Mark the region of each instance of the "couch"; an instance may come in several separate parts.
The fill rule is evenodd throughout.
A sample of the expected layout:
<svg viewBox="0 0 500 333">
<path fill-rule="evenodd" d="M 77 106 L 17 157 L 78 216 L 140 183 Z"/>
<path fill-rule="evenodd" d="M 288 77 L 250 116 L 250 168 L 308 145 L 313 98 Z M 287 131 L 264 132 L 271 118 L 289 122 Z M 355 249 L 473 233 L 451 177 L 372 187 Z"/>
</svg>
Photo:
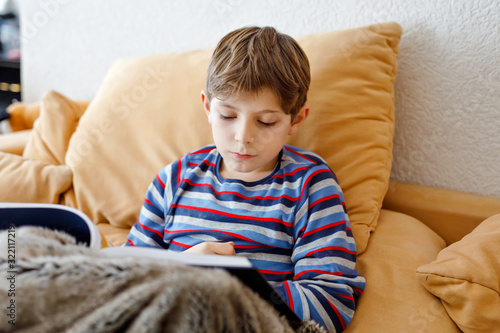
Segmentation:
<svg viewBox="0 0 500 333">
<path fill-rule="evenodd" d="M 394 101 L 394 82 L 396 78 L 398 46 L 402 31 L 398 23 L 386 22 L 353 29 L 315 34 L 297 39 L 310 59 L 312 80 L 308 100 L 311 110 L 309 118 L 300 130 L 288 143 L 319 153 L 336 173 L 343 191 L 358 252 L 357 268 L 367 281 L 366 290 L 360 298 L 356 314 L 345 332 L 500 332 L 500 198 L 491 197 L 400 182 L 390 179 L 395 118 Z M 81 210 L 91 218 L 111 246 L 121 245 L 137 217 L 148 186 L 160 169 L 189 151 L 212 142 L 211 133 L 199 100 L 211 50 L 198 50 L 132 59 L 119 59 L 113 64 L 92 101 L 75 101 L 55 91 L 48 91 L 37 105 L 15 104 L 9 109 L 36 115 L 36 121 L 22 131 L 0 135 L 0 202 L 40 202 L 64 204 Z"/>
</svg>

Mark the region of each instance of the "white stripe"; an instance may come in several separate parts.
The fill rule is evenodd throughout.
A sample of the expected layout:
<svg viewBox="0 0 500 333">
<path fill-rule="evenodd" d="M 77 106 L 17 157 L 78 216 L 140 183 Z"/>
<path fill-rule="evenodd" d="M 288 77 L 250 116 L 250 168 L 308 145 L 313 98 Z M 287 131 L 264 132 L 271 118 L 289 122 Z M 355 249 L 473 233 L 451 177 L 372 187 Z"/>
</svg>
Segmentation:
<svg viewBox="0 0 500 333">
<path fill-rule="evenodd" d="M 188 225 L 213 229 L 221 231 L 225 231 L 238 232 L 243 230 L 247 231 L 251 231 L 272 239 L 285 241 L 290 244 L 294 243 L 293 242 L 293 238 L 286 233 L 267 229 L 263 227 L 259 227 L 254 225 L 230 222 L 220 222 L 207 220 L 193 217 L 189 216 L 178 215 L 174 217 L 174 223 L 184 223 Z M 172 230 L 176 229 L 169 229 Z"/>
<path fill-rule="evenodd" d="M 343 283 L 332 282 L 326 281 L 323 279 L 319 280 L 304 279 L 306 280 L 300 280 L 301 285 L 302 284 L 307 284 L 320 285 L 328 288 L 332 288 L 336 290 L 344 290 L 351 294 L 352 296 L 353 292 L 353 288 L 348 285 Z M 351 281 L 354 279 L 344 279 L 347 280 Z M 322 276 L 326 276 L 326 274 L 322 274 Z M 336 276 L 339 278 L 342 276 Z"/>
<path fill-rule="evenodd" d="M 292 295 L 294 294 L 293 291 L 295 290 L 299 295 L 301 303 L 303 316 L 302 321 L 306 321 L 311 319 L 310 315 L 310 311 L 309 304 L 308 304 L 306 296 L 304 294 L 303 289 L 300 285 L 300 283 L 292 281 L 288 281 L 296 288 L 292 290 L 292 286 L 290 286 L 290 290 Z M 269 281 L 268 283 L 274 288 L 282 286 L 286 288 L 283 281 Z M 295 304 L 296 299 L 294 298 L 293 300 Z"/>
<path fill-rule="evenodd" d="M 309 199 L 310 195 L 307 195 L 307 199 L 302 205 L 296 215 L 294 224 L 298 223 L 304 216 L 304 215 L 308 213 Z M 315 184 L 311 188 L 312 191 L 315 192 L 319 190 L 328 186 L 329 185 L 326 184 L 331 183 L 331 185 L 335 184 L 335 185 L 340 192 L 340 188 L 336 182 L 332 179 L 326 179 L 316 184 L 320 184 L 321 185 L 317 188 Z M 337 207 L 335 211 L 333 212 L 344 212 L 343 206 L 341 205 L 337 205 L 333 207 Z M 318 215 L 316 218 L 314 214 L 316 214 L 320 212 L 315 212 L 308 220 L 317 219 L 320 217 L 324 217 L 322 215 Z M 346 221 L 348 221 L 348 217 L 345 213 Z"/>
<path fill-rule="evenodd" d="M 284 283 L 281 281 L 268 281 L 268 282 L 272 287 L 276 287 Z"/>
<path fill-rule="evenodd" d="M 309 196 L 308 198 L 307 196 L 305 201 L 299 210 L 296 214 L 294 223 L 294 227 L 301 220 L 308 211 Z"/>
<path fill-rule="evenodd" d="M 162 246 L 157 243 L 151 238 L 148 237 L 137 230 L 134 225 L 134 227 L 131 229 L 130 234 L 131 234 L 143 242 L 149 245 L 159 248 L 163 248 Z"/>
<path fill-rule="evenodd" d="M 336 332 L 334 325 L 330 318 L 330 317 L 321 304 L 314 294 L 309 290 L 307 288 L 301 287 L 305 295 L 312 304 L 319 314 L 326 326 L 329 332 Z"/>
<path fill-rule="evenodd" d="M 292 260 L 294 260 L 293 258 L 298 255 L 305 252 L 306 253 L 316 248 L 321 248 L 325 246 L 325 244 L 333 243 L 337 244 L 339 239 L 341 239 L 348 243 L 354 243 L 354 241 L 351 237 L 347 236 L 346 232 L 343 230 L 325 236 L 315 240 L 314 241 L 295 248 L 292 256 Z"/>
<path fill-rule="evenodd" d="M 315 192 L 331 186 L 335 187 L 337 191 L 337 193 L 341 193 L 342 191 L 338 183 L 332 178 L 328 178 L 316 183 L 309 188 L 309 194 L 310 196 L 315 193 Z"/>
<path fill-rule="evenodd" d="M 207 242 L 217 242 L 220 240 L 216 238 L 216 237 L 204 234 L 192 234 L 194 235 L 190 235 L 187 237 L 192 238 L 197 240 L 201 240 Z"/>
<path fill-rule="evenodd" d="M 336 307 L 341 313 L 346 315 L 351 318 L 352 318 L 354 314 L 354 310 L 351 309 L 343 304 L 338 300 L 321 288 L 315 285 L 310 285 L 310 287 L 315 289 L 318 291 Z M 343 317 L 342 320 L 344 319 Z M 349 323 L 344 323 L 347 324 Z"/>
<path fill-rule="evenodd" d="M 296 288 L 300 296 L 301 303 L 303 310 L 304 316 L 304 320 L 308 320 L 310 319 L 310 310 L 309 305 L 307 301 L 307 297 L 305 295 L 303 290 L 300 286 L 300 283 L 295 281 L 294 280 L 293 284 Z"/>
<path fill-rule="evenodd" d="M 148 189 L 151 194 L 155 199 L 159 205 L 163 207 L 163 198 L 154 185 L 155 184 L 151 184 Z"/>
<path fill-rule="evenodd" d="M 256 192 L 263 191 L 267 192 L 271 190 L 282 191 L 285 189 L 289 189 L 294 190 L 298 188 L 302 185 L 302 178 L 298 178 L 296 181 L 292 182 L 287 181 L 282 184 L 280 184 L 273 182 L 270 184 L 265 184 L 257 185 L 249 187 L 239 183 L 233 183 L 230 185 L 234 185 L 234 190 L 236 191 L 240 188 L 250 192 Z M 211 170 L 204 171 L 199 168 L 194 168 L 192 172 L 193 172 L 200 178 L 204 178 L 208 177 L 212 181 L 204 183 L 212 183 L 218 186 L 222 186 L 222 184 L 214 174 Z"/>
<path fill-rule="evenodd" d="M 297 160 L 303 158 L 293 152 L 285 149 L 284 153 L 282 157 L 282 162 L 283 164 L 286 163 L 286 165 L 292 164 L 297 165 L 312 166 L 311 162 L 307 161 L 305 162 Z"/>
<path fill-rule="evenodd" d="M 292 164 L 294 166 L 291 168 L 295 169 L 299 168 L 301 166 L 310 166 L 307 164 L 305 164 L 296 160 L 289 156 L 284 156 L 286 157 L 282 159 L 281 164 L 281 169 L 285 169 L 290 165 Z"/>
<path fill-rule="evenodd" d="M 309 282 L 315 284 L 322 284 L 330 286 L 333 284 L 338 285 L 338 289 L 346 289 L 349 293 L 353 294 L 354 292 L 353 288 L 347 283 L 365 283 L 366 281 L 364 277 L 360 276 L 352 277 L 340 276 L 325 274 L 318 274 L 313 280 L 309 279 L 300 280 L 300 283 L 307 283 Z M 330 282 L 335 280 L 336 281 L 345 281 L 345 284 L 339 284 L 336 282 Z"/>
<path fill-rule="evenodd" d="M 172 178 L 172 164 L 169 164 L 165 169 L 166 178 L 165 187 L 165 194 L 167 202 L 167 208 L 172 203 L 173 197 L 173 192 L 171 180 Z"/>
<path fill-rule="evenodd" d="M 287 207 L 281 203 L 270 206 L 260 206 L 242 202 L 218 200 L 217 197 L 210 193 L 204 193 L 188 191 L 183 192 L 183 197 L 194 199 L 198 199 L 205 200 L 216 203 L 221 206 L 226 208 L 233 209 L 238 209 L 247 211 L 252 212 L 274 212 L 278 210 L 282 211 L 286 215 L 293 213 L 295 207 Z"/>
<path fill-rule="evenodd" d="M 296 268 L 316 266 L 329 265 L 337 265 L 348 268 L 348 269 L 353 270 L 355 269 L 355 262 L 343 258 L 337 257 L 324 257 L 322 258 L 304 258 L 297 261 L 295 267 Z"/>
<path fill-rule="evenodd" d="M 342 205 L 336 205 L 328 208 L 317 211 L 310 215 L 308 224 L 313 224 L 315 221 L 320 219 L 324 217 L 330 216 L 333 214 L 340 213 L 344 213 L 344 210 Z M 315 229 L 316 227 L 311 226 L 310 229 Z M 347 214 L 346 216 L 346 221 L 347 219 Z"/>
<path fill-rule="evenodd" d="M 146 218 L 150 221 L 155 223 L 161 226 L 163 226 L 165 225 L 165 221 L 161 218 L 156 215 L 143 206 L 141 209 L 140 214 Z M 142 223 L 143 225 L 145 221 L 141 221 Z"/>
<path fill-rule="evenodd" d="M 243 252 L 238 255 L 246 257 L 250 259 L 258 260 L 262 260 L 266 261 L 283 263 L 292 265 L 292 263 L 289 256 L 285 255 L 272 254 L 266 253 L 255 253 Z"/>
</svg>

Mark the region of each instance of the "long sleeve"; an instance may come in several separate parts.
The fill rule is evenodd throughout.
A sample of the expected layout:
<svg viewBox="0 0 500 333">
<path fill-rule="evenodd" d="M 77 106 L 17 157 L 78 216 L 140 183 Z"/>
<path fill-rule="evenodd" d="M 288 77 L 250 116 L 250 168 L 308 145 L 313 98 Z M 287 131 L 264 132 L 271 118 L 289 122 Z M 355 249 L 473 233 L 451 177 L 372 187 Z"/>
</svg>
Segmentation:
<svg viewBox="0 0 500 333">
<path fill-rule="evenodd" d="M 173 199 L 173 195 L 178 184 L 182 170 L 182 159 L 167 166 L 159 172 L 148 188 L 143 205 L 141 209 L 139 217 L 129 233 L 127 242 L 123 245 L 128 246 L 134 246 L 164 248 L 168 248 L 169 243 L 164 241 L 165 223 L 166 212 Z"/>
<path fill-rule="evenodd" d="M 294 265 L 294 278 L 275 285 L 275 290 L 283 297 L 298 316 L 305 320 L 312 319 L 324 326 L 331 332 L 340 332 L 345 329 L 353 317 L 355 308 L 355 299 L 364 291 L 365 281 L 358 273 L 355 268 L 356 258 L 356 248 L 346 211 L 342 193 L 334 175 L 329 169 L 323 166 L 311 171 L 303 186 L 303 194 L 296 211 L 294 243 L 292 255 L 292 261 Z"/>
</svg>

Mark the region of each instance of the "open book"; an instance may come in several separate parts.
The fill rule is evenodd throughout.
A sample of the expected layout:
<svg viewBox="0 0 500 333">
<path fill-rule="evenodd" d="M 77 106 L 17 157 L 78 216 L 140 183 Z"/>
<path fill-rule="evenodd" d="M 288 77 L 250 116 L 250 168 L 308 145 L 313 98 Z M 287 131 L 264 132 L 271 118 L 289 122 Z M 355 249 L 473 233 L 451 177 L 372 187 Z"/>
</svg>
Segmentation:
<svg viewBox="0 0 500 333">
<path fill-rule="evenodd" d="M 301 323 L 298 317 L 281 298 L 263 276 L 246 257 L 234 256 L 205 255 L 182 253 L 153 248 L 137 247 L 109 247 L 101 249 L 102 240 L 101 235 L 94 223 L 84 213 L 73 208 L 61 205 L 49 204 L 0 203 L 0 231 L 10 227 L 33 226 L 44 227 L 65 232 L 76 238 L 77 242 L 92 248 L 99 249 L 108 256 L 117 257 L 126 257 L 149 258 L 156 260 L 169 260 L 195 266 L 210 268 L 221 268 L 225 269 L 257 293 L 277 310 L 280 314 L 285 316 L 294 329 Z"/>
<path fill-rule="evenodd" d="M 16 227 L 27 226 L 39 226 L 54 230 L 64 231 L 76 238 L 77 243 L 84 244 L 92 248 L 101 248 L 102 241 L 100 233 L 94 223 L 82 212 L 68 206 L 52 204 L 24 203 L 0 203 L 0 231 L 8 229 L 12 225 Z"/>
</svg>

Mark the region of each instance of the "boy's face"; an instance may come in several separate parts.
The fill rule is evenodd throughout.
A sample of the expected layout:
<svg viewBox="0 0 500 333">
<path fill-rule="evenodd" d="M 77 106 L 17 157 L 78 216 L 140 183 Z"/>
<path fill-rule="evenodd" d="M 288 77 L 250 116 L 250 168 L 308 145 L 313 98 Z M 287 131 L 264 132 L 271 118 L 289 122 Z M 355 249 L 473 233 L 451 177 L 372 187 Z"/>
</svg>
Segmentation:
<svg viewBox="0 0 500 333">
<path fill-rule="evenodd" d="M 307 106 L 303 106 L 292 122 L 291 115 L 285 114 L 276 96 L 270 89 L 264 88 L 255 94 L 243 93 L 226 100 L 221 100 L 215 97 L 209 102 L 205 92 L 201 93 L 202 102 L 212 128 L 214 141 L 217 148 L 222 157 L 222 163 L 219 171 L 222 177 L 241 180 L 250 182 L 262 179 L 271 173 L 275 168 L 279 153 L 286 141 L 288 135 L 293 135 L 298 129 L 307 116 L 309 110 Z"/>
</svg>

